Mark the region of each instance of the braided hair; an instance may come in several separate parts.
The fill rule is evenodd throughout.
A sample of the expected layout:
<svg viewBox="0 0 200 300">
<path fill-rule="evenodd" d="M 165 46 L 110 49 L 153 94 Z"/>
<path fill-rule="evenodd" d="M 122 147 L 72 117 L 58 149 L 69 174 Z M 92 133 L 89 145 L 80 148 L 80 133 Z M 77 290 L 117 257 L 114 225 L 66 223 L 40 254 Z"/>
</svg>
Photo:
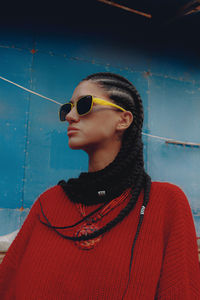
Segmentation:
<svg viewBox="0 0 200 300">
<path fill-rule="evenodd" d="M 47 222 L 46 225 L 54 229 L 60 235 L 67 239 L 78 241 L 83 241 L 95 238 L 110 230 L 122 221 L 133 209 L 142 190 L 144 190 L 144 197 L 137 230 L 132 246 L 129 270 L 129 280 L 133 256 L 133 251 L 140 229 L 144 215 L 144 210 L 149 200 L 149 196 L 151 183 L 151 179 L 144 169 L 142 133 L 143 119 L 144 118 L 142 101 L 138 92 L 131 82 L 120 75 L 107 72 L 91 74 L 81 81 L 91 81 L 98 85 L 106 91 L 110 99 L 115 103 L 133 114 L 133 121 L 129 127 L 124 133 L 122 139 L 122 145 L 120 150 L 115 159 L 107 166 L 103 169 L 95 172 L 82 172 L 78 178 L 72 178 L 67 181 L 62 180 L 58 182 L 72 202 L 79 203 L 83 203 L 87 205 L 102 203 L 99 208 L 94 211 L 75 224 L 69 226 L 61 227 L 52 226 L 42 210 L 42 212 Z M 56 230 L 60 228 L 64 229 L 73 227 L 79 224 L 98 211 L 110 201 L 124 192 L 127 188 L 131 188 L 131 196 L 127 205 L 121 210 L 117 216 L 103 227 L 96 231 L 91 233 L 86 236 L 65 236 Z M 103 189 L 106 193 L 105 197 L 99 197 L 98 191 L 102 191 Z"/>
</svg>

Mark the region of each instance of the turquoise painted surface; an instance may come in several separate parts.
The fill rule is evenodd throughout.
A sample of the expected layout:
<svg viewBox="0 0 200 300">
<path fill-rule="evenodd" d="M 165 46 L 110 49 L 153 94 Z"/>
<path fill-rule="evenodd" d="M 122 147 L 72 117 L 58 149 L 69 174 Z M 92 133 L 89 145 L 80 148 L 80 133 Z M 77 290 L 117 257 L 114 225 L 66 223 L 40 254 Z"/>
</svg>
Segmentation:
<svg viewBox="0 0 200 300">
<path fill-rule="evenodd" d="M 23 192 L 24 184 L 23 180 L 25 164 L 25 143 L 27 136 L 27 120 L 29 108 L 29 94 L 21 90 L 16 91 L 15 87 L 5 83 L 1 80 L 0 85 L 0 168 L 1 172 L 0 181 L 1 187 L 0 191 L 1 207 L 6 207 L 11 208 L 16 206 L 19 207 Z M 26 86 L 30 86 L 30 74 L 29 70 L 31 65 L 32 58 L 28 52 L 15 49 L 0 47 L 0 64 L 1 76 L 5 76 L 8 75 L 10 80 L 16 81 Z"/>
<path fill-rule="evenodd" d="M 200 78 L 192 60 L 190 65 L 188 58 L 181 57 L 174 52 L 168 54 L 144 51 L 129 45 L 114 42 L 93 33 L 83 36 L 77 33 L 66 32 L 59 35 L 42 33 L 38 32 L 29 34 L 21 29 L 14 33 L 7 31 L 2 31 L 0 38 L 0 75 L 21 85 L 63 103 L 71 97 L 74 88 L 79 81 L 90 73 L 106 71 L 116 72 L 126 77 L 133 82 L 140 93 L 144 104 L 145 118 L 143 132 L 150 134 L 191 142 L 199 142 L 200 92 L 199 86 Z M 0 236 L 9 233 L 19 228 L 36 198 L 47 188 L 54 185 L 61 179 L 66 179 L 76 176 L 81 172 L 87 170 L 87 155 L 81 151 L 71 151 L 67 145 L 66 124 L 60 123 L 58 119 L 58 105 L 22 90 L 0 79 L 0 155 L 1 159 L 0 178 Z M 200 235 L 200 223 L 198 214 L 200 209 L 200 189 L 199 185 L 200 149 L 196 148 L 168 145 L 162 140 L 144 136 L 144 154 L 146 168 L 153 180 L 162 181 L 169 181 L 179 185 L 185 192 L 191 204 L 198 235 Z M 25 210 L 20 213 L 19 208 L 23 206 Z"/>
</svg>

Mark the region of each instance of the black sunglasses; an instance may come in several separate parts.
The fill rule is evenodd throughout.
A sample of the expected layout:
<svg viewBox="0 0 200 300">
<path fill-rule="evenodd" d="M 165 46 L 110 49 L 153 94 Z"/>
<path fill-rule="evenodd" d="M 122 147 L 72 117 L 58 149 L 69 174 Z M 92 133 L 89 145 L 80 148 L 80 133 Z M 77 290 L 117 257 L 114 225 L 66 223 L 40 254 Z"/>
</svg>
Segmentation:
<svg viewBox="0 0 200 300">
<path fill-rule="evenodd" d="M 83 116 L 91 112 L 93 105 L 93 103 L 98 103 L 96 104 L 111 106 L 121 110 L 122 111 L 126 111 L 126 110 L 119 106 L 109 101 L 94 97 L 90 95 L 88 95 L 81 98 L 74 104 L 70 102 L 65 104 L 60 107 L 59 114 L 60 121 L 66 121 L 66 116 L 71 110 L 74 107 L 74 105 L 79 116 Z"/>
</svg>

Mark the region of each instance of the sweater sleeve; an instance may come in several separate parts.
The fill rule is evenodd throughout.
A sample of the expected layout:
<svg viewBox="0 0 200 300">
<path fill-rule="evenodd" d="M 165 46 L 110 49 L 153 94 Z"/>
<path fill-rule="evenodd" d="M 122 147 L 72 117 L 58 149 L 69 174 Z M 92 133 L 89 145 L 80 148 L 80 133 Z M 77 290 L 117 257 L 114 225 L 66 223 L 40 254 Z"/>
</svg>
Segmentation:
<svg viewBox="0 0 200 300">
<path fill-rule="evenodd" d="M 13 293 L 14 287 L 14 279 L 16 275 L 16 272 L 25 251 L 33 229 L 36 221 L 39 210 L 39 203 L 37 199 L 32 207 L 21 228 L 16 237 L 10 246 L 0 266 L 0 299 L 3 300 L 10 299 L 14 299 Z"/>
<path fill-rule="evenodd" d="M 196 233 L 194 225 L 192 213 L 187 199 L 182 190 L 176 186 L 171 185 L 170 191 L 167 196 L 164 225 L 165 231 L 163 235 L 164 237 L 164 252 L 162 268 L 159 282 L 157 290 L 157 295 L 155 299 L 160 300 L 200 300 L 200 271 L 198 257 L 198 251 Z"/>
</svg>

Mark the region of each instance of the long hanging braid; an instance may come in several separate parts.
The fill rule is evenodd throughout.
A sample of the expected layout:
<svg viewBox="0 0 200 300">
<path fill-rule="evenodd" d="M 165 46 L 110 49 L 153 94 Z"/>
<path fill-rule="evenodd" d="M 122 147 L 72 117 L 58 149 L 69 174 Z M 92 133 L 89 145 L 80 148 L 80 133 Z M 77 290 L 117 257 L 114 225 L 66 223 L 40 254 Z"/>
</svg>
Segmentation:
<svg viewBox="0 0 200 300">
<path fill-rule="evenodd" d="M 149 200 L 149 196 L 151 184 L 151 179 L 144 169 L 142 133 L 143 117 L 143 108 L 140 96 L 135 87 L 128 80 L 121 76 L 113 73 L 105 72 L 92 74 L 81 81 L 91 81 L 97 84 L 105 90 L 113 101 L 125 109 L 131 111 L 133 115 L 133 122 L 123 135 L 122 146 L 114 161 L 102 170 L 95 172 L 81 173 L 79 178 L 72 178 L 67 181 L 62 180 L 58 183 L 63 189 L 72 202 L 79 203 L 83 203 L 87 205 L 102 203 L 100 207 L 76 223 L 72 225 L 61 227 L 52 226 L 52 225 L 45 215 L 41 205 L 41 210 L 47 223 L 41 222 L 55 230 L 58 234 L 67 239 L 75 241 L 83 241 L 95 238 L 110 230 L 119 223 L 131 212 L 135 205 L 143 188 L 144 190 L 144 197 L 137 229 L 132 245 L 129 269 L 129 279 L 123 297 L 127 291 L 130 275 L 133 257 L 133 251 L 143 220 L 145 208 Z M 77 237 L 64 235 L 56 229 L 62 229 L 71 228 L 76 226 L 98 211 L 110 201 L 116 197 L 120 196 L 127 188 L 131 188 L 131 197 L 129 203 L 120 212 L 117 216 L 103 227 L 96 231 L 86 236 Z M 105 197 L 100 197 L 98 192 L 102 190 L 106 192 Z"/>
</svg>

